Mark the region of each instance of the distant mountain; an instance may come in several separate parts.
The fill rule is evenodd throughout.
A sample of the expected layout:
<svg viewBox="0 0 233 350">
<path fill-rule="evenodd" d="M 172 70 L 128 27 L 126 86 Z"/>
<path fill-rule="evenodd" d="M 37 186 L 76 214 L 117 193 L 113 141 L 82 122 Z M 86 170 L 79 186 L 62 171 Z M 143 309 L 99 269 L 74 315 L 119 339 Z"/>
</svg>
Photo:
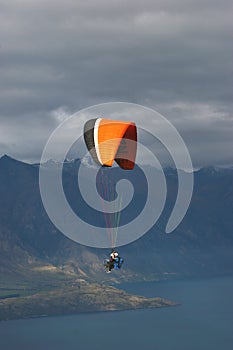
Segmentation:
<svg viewBox="0 0 233 350">
<path fill-rule="evenodd" d="M 175 201 L 177 190 L 177 175 L 176 170 L 170 169 L 165 170 L 168 189 L 168 196 L 163 214 L 155 226 L 145 235 L 134 243 L 120 248 L 120 252 L 125 258 L 125 264 L 119 276 L 125 279 L 142 279 L 171 278 L 227 274 L 232 273 L 233 255 L 233 169 L 205 168 L 195 172 L 194 192 L 190 207 L 182 223 L 173 233 L 168 235 L 164 234 L 167 219 Z M 80 245 L 70 240 L 57 230 L 50 221 L 44 209 L 40 196 L 38 181 L 39 177 L 39 168 L 37 164 L 29 165 L 6 156 L 0 158 L 0 277 L 5 277 L 29 276 L 32 270 L 46 265 L 50 265 L 67 272 L 88 279 L 102 280 L 105 276 L 102 267 L 102 260 L 106 250 L 90 248 Z M 81 198 L 77 192 L 76 175 L 80 160 L 69 162 L 64 164 L 63 181 L 66 195 L 74 211 L 82 208 L 80 215 L 85 219 L 87 216 L 92 217 L 93 223 L 103 224 L 103 219 L 85 205 L 80 205 Z M 123 220 L 128 220 L 140 211 L 146 197 L 141 185 L 143 175 L 138 167 L 131 175 L 130 180 L 137 186 L 138 190 L 134 200 L 134 206 L 129 208 L 128 217 L 123 215 Z M 44 165 L 49 171 L 57 164 L 51 161 Z M 120 169 L 114 167 L 114 177 L 120 176 Z"/>
</svg>

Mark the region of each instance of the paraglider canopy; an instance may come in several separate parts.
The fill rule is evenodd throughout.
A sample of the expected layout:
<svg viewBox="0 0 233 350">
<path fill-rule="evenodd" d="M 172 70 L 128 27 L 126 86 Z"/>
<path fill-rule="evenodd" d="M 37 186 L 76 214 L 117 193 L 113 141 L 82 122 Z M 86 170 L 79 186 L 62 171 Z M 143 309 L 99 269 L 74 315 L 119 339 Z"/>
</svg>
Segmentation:
<svg viewBox="0 0 233 350">
<path fill-rule="evenodd" d="M 96 163 L 102 166 L 113 167 L 114 159 L 122 169 L 131 170 L 134 168 L 137 148 L 137 131 L 135 123 L 131 122 L 126 122 L 106 119 L 100 118 L 88 120 L 84 127 L 84 137 L 87 147 Z"/>
</svg>

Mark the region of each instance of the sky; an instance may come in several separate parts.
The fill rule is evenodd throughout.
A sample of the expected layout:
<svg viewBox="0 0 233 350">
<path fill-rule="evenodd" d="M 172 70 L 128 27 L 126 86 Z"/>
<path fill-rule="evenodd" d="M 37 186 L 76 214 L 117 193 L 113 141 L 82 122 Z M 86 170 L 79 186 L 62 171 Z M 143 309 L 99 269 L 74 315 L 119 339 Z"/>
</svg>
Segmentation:
<svg viewBox="0 0 233 350">
<path fill-rule="evenodd" d="M 53 130 L 64 120 L 81 109 L 96 104 L 114 101 L 132 102 L 153 108 L 167 118 L 177 129 L 183 138 L 190 152 L 194 167 L 209 166 L 233 166 L 233 101 L 232 97 L 233 85 L 233 23 L 232 19 L 233 3 L 229 0 L 146 0 L 142 1 L 134 0 L 61 0 L 1 0 L 0 5 L 0 155 L 7 154 L 18 159 L 31 162 L 39 160 L 47 139 Z M 150 121 L 144 119 L 145 125 Z"/>
</svg>

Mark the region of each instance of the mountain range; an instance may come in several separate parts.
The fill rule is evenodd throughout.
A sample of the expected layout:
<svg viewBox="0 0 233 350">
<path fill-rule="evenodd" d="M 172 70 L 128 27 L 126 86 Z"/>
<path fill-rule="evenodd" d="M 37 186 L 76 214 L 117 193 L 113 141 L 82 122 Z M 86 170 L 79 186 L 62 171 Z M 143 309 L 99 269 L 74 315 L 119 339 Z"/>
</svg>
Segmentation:
<svg viewBox="0 0 233 350">
<path fill-rule="evenodd" d="M 194 188 L 192 200 L 186 215 L 182 222 L 172 234 L 164 234 L 167 219 L 175 202 L 177 191 L 177 173 L 175 169 L 165 169 L 168 192 L 166 203 L 162 214 L 157 223 L 142 237 L 136 241 L 120 248 L 120 253 L 125 259 L 124 267 L 120 273 L 114 272 L 109 278 L 115 281 L 155 280 L 173 278 L 195 277 L 232 274 L 233 259 L 233 168 L 225 169 L 210 167 L 194 171 Z M 60 277 L 63 272 L 67 275 L 94 281 L 102 281 L 106 279 L 102 264 L 103 259 L 109 252 L 105 249 L 90 248 L 74 242 L 63 235 L 52 223 L 48 217 L 41 200 L 39 188 L 39 164 L 27 164 L 4 155 L 0 160 L 0 280 L 27 280 L 36 276 L 42 271 L 56 271 Z M 74 211 L 81 198 L 76 189 L 76 174 L 81 160 L 77 160 L 64 163 L 63 180 L 65 193 Z M 137 167 L 131 175 L 131 180 L 138 189 L 135 199 L 135 205 L 129 209 L 129 217 L 141 211 L 146 197 L 141 185 L 142 175 Z M 93 212 L 88 214 L 89 209 L 85 206 L 81 206 L 81 214 L 84 218 L 90 215 L 95 223 L 102 225 L 102 219 Z M 51 161 L 45 165 L 49 171 L 57 164 Z M 114 177 L 118 178 L 120 170 L 116 168 Z M 130 220 L 123 216 L 123 220 Z"/>
</svg>

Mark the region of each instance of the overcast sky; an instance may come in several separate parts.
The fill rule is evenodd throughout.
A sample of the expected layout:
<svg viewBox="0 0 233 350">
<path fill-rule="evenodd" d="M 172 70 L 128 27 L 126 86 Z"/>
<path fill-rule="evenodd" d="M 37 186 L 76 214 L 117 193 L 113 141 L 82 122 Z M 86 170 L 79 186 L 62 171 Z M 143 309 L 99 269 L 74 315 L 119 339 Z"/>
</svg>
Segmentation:
<svg viewBox="0 0 233 350">
<path fill-rule="evenodd" d="M 46 141 L 52 131 L 61 121 L 82 108 L 95 104 L 112 101 L 121 101 L 138 103 L 155 109 L 170 120 L 175 125 L 185 141 L 190 151 L 194 166 L 217 165 L 233 165 L 233 101 L 232 97 L 233 85 L 233 8 L 231 0 L 145 0 L 141 1 L 133 0 L 39 0 L 1 0 L 0 5 L 0 155 L 7 153 L 13 157 L 27 161 L 38 161 Z"/>
</svg>

